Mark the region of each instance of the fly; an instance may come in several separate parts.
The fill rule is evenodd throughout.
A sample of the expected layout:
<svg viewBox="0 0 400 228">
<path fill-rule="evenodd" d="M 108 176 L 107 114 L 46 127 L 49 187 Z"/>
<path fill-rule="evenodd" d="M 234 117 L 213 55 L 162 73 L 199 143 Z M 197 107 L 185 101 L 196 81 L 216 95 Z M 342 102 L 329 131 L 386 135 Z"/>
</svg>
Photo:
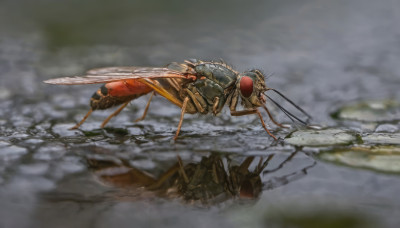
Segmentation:
<svg viewBox="0 0 400 228">
<path fill-rule="evenodd" d="M 197 113 L 218 115 L 226 104 L 229 108 L 231 116 L 256 115 L 260 118 L 262 126 L 271 137 L 277 140 L 276 136 L 269 131 L 258 108 L 262 107 L 267 113 L 272 122 L 279 127 L 285 127 L 274 120 L 266 105 L 268 99 L 287 115 L 293 122 L 297 121 L 302 124 L 307 125 L 311 116 L 301 108 L 277 90 L 266 87 L 265 78 L 262 72 L 256 69 L 241 73 L 233 69 L 224 62 L 219 62 L 195 60 L 188 60 L 181 63 L 174 62 L 164 67 L 111 67 L 92 69 L 83 76 L 58 78 L 44 81 L 49 84 L 72 85 L 106 83 L 92 95 L 90 102 L 91 107 L 89 111 L 78 124 L 70 129 L 78 129 L 93 111 L 106 109 L 120 105 L 120 107 L 102 122 L 101 129 L 105 126 L 111 118 L 117 115 L 133 100 L 146 94 L 152 93 L 143 114 L 137 121 L 143 120 L 147 113 L 152 97 L 156 93 L 162 96 L 174 104 L 181 108 L 180 120 L 174 137 L 176 141 L 180 131 L 185 113 L 193 114 Z M 307 120 L 302 120 L 288 111 L 266 93 L 271 90 L 281 96 L 306 116 Z M 239 100 L 243 106 L 243 110 L 236 110 Z"/>
</svg>

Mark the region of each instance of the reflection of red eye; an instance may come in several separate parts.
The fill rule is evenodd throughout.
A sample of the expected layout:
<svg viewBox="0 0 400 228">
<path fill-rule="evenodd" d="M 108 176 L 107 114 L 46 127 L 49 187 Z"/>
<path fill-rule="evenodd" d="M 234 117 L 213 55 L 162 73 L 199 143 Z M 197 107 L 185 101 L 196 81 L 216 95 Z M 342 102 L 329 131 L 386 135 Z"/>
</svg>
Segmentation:
<svg viewBox="0 0 400 228">
<path fill-rule="evenodd" d="M 246 76 L 243 76 L 240 80 L 240 88 L 241 94 L 245 97 L 250 97 L 253 91 L 253 81 L 250 77 Z"/>
<path fill-rule="evenodd" d="M 250 181 L 244 181 L 241 186 L 240 191 L 239 193 L 241 198 L 250 198 L 250 199 L 255 197 L 253 187 Z"/>
</svg>

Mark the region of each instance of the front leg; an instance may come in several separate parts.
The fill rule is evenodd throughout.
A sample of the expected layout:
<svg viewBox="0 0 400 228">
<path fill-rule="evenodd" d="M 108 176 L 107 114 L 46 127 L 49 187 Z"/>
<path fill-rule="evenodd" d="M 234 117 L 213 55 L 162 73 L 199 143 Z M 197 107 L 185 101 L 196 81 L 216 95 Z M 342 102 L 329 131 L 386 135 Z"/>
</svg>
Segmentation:
<svg viewBox="0 0 400 228">
<path fill-rule="evenodd" d="M 275 136 L 270 132 L 266 126 L 261 114 L 258 110 L 259 109 L 253 109 L 249 110 L 240 110 L 242 111 L 231 110 L 231 115 L 234 116 L 240 116 L 253 114 L 257 114 L 259 117 L 261 121 L 263 127 L 267 132 L 270 136 L 274 138 L 274 140 L 277 140 L 276 136 Z M 236 107 L 235 108 L 236 110 Z"/>
<path fill-rule="evenodd" d="M 260 119 L 263 127 L 267 132 L 270 136 L 274 138 L 274 140 L 278 140 L 267 128 L 263 120 L 261 113 L 257 110 L 256 111 L 256 112 Z"/>
<path fill-rule="evenodd" d="M 230 101 L 230 110 L 231 116 L 240 116 L 253 114 L 257 114 L 259 117 L 261 121 L 263 127 L 271 137 L 272 137 L 276 140 L 278 139 L 268 130 L 258 109 L 253 109 L 237 111 L 236 110 L 239 98 L 238 90 L 236 90 L 231 97 L 228 98 L 228 101 Z"/>
<path fill-rule="evenodd" d="M 230 112 L 231 116 L 241 116 L 246 115 L 255 114 L 259 111 L 256 109 L 251 109 L 249 110 L 244 110 L 238 111 L 234 110 L 234 111 L 231 110 Z"/>
</svg>

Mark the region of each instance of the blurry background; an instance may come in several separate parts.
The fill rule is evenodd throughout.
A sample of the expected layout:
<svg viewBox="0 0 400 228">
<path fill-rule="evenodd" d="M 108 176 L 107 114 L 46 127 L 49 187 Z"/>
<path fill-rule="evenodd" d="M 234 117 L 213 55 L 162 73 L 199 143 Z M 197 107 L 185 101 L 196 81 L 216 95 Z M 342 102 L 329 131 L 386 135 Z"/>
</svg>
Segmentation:
<svg viewBox="0 0 400 228">
<path fill-rule="evenodd" d="M 257 119 L 250 117 L 231 118 L 227 112 L 219 117 L 186 115 L 182 130 L 184 136 L 180 143 L 172 144 L 168 141 L 174 133 L 179 116 L 179 109 L 158 97 L 151 106 L 147 120 L 139 124 L 132 123 L 141 114 L 147 98 L 140 99 L 108 124 L 113 127 L 107 131 L 95 130 L 110 111 L 95 113 L 82 127 L 83 131 L 66 131 L 88 111 L 88 99 L 98 86 L 47 86 L 41 82 L 50 78 L 82 74 L 89 68 L 111 66 L 164 66 L 170 62 L 193 58 L 208 60 L 222 59 L 239 71 L 260 67 L 268 76 L 267 85 L 281 91 L 313 115 L 315 124 L 350 129 L 360 134 L 374 132 L 379 124 L 338 122 L 330 116 L 344 105 L 371 100 L 400 100 L 400 2 L 396 0 L 320 0 L 286 1 L 272 0 L 190 1 L 174 0 L 170 1 L 128 0 L 113 1 L 97 0 L 78 1 L 24 0 L 2 0 L 0 4 L 0 170 L 0 227 L 32 227 L 48 225 L 53 227 L 126 225 L 145 225 L 152 221 L 152 225 L 205 227 L 210 224 L 226 227 L 249 225 L 259 227 L 273 222 L 313 220 L 313 216 L 358 225 L 370 218 L 390 227 L 397 223 L 400 204 L 397 190 L 400 186 L 398 176 L 356 169 L 320 162 L 302 179 L 275 190 L 266 191 L 256 205 L 240 205 L 233 209 L 224 207 L 200 210 L 172 201 L 104 202 L 104 193 L 111 190 L 94 182 L 85 160 L 87 155 L 104 151 L 111 159 L 130 158 L 134 166 L 159 173 L 171 166 L 165 164 L 179 154 L 187 161 L 195 160 L 210 152 L 256 155 L 276 153 L 277 165 L 296 149 L 290 145 L 270 146 L 272 141 L 264 133 Z M 297 155 L 283 175 L 300 171 L 316 159 L 310 155 L 320 149 L 308 149 Z M 398 116 L 393 114 L 380 129 L 386 132 L 399 133 Z M 42 200 L 41 193 L 50 191 L 56 198 L 55 203 Z M 315 213 L 320 208 L 329 208 L 328 217 Z M 291 131 L 275 129 L 277 136 L 284 137 Z M 276 112 L 278 121 L 288 122 L 282 113 Z M 354 217 L 347 217 L 347 211 L 360 212 Z M 292 218 L 288 210 L 299 207 Z M 85 200 L 94 195 L 99 198 Z"/>
</svg>

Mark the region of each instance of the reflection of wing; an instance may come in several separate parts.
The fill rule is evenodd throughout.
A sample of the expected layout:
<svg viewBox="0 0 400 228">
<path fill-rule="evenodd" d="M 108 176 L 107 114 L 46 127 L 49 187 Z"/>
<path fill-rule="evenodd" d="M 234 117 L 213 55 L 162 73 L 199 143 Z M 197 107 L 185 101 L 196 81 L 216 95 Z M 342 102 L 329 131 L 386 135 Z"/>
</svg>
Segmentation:
<svg viewBox="0 0 400 228">
<path fill-rule="evenodd" d="M 152 79 L 161 78 L 187 78 L 184 73 L 173 70 L 166 68 L 139 67 L 138 67 L 108 67 L 104 68 L 99 68 L 88 71 L 86 75 L 82 76 L 71 77 L 67 77 L 51 79 L 44 81 L 44 83 L 53 84 L 70 85 L 89 84 L 106 83 L 123 80 L 130 79 L 148 78 Z"/>
</svg>

